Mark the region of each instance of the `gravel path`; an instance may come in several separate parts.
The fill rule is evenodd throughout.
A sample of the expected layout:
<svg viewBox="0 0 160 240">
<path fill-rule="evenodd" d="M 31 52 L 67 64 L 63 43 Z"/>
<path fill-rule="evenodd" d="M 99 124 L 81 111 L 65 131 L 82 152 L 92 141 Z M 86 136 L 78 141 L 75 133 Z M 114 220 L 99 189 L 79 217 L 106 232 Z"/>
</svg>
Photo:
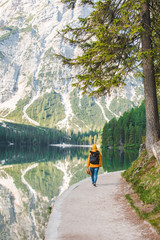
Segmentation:
<svg viewBox="0 0 160 240">
<path fill-rule="evenodd" d="M 120 171 L 113 173 L 109 173 L 100 175 L 97 183 L 97 187 L 92 186 L 90 179 L 86 179 L 77 184 L 73 185 L 70 189 L 63 193 L 57 200 L 50 218 L 46 232 L 46 240 L 95 240 L 93 239 L 102 240 L 159 240 L 160 236 L 155 231 L 148 223 L 140 219 L 128 203 L 124 196 L 125 191 L 128 187 L 124 180 L 122 180 Z"/>
</svg>

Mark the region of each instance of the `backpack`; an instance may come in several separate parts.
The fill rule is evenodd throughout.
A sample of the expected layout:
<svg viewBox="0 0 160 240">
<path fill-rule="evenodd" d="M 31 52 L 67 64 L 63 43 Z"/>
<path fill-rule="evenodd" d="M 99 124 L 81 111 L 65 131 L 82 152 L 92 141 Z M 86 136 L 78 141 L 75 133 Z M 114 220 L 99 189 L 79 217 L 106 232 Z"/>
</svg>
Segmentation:
<svg viewBox="0 0 160 240">
<path fill-rule="evenodd" d="M 93 164 L 99 164 L 99 151 L 95 152 L 90 151 L 91 155 L 90 156 L 90 163 Z"/>
</svg>

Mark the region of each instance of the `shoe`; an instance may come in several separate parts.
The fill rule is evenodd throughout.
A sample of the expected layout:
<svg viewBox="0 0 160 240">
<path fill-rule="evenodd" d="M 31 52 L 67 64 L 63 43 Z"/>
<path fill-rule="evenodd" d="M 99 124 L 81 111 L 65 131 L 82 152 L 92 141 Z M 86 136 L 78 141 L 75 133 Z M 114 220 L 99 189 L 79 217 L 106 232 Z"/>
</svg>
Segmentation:
<svg viewBox="0 0 160 240">
<path fill-rule="evenodd" d="M 93 184 L 96 188 L 96 183 L 94 183 Z"/>
</svg>

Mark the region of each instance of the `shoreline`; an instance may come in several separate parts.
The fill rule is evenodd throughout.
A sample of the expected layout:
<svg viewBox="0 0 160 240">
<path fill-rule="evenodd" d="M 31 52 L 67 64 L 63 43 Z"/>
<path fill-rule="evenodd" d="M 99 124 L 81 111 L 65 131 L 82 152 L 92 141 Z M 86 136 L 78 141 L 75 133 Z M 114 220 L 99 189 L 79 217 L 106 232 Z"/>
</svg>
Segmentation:
<svg viewBox="0 0 160 240">
<path fill-rule="evenodd" d="M 53 146 L 65 148 L 67 147 L 71 148 L 69 147 L 81 147 L 92 148 L 93 145 L 80 145 L 72 144 L 68 144 L 62 143 L 64 144 L 50 144 L 48 145 L 52 147 Z M 97 146 L 98 146 L 98 145 L 97 144 Z"/>
</svg>

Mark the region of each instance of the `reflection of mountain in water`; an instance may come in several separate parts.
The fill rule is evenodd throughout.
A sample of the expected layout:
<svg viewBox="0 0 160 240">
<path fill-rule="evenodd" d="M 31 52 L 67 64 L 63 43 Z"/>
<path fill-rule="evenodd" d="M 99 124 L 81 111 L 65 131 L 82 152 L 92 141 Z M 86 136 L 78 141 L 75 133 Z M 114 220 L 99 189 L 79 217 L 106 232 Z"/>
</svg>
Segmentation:
<svg viewBox="0 0 160 240">
<path fill-rule="evenodd" d="M 28 149 L 16 149 L 9 147 L 0 151 L 0 162 L 4 164 L 0 166 L 0 230 L 1 240 L 12 239 L 12 240 L 23 239 L 44 239 L 44 232 L 49 216 L 49 208 L 54 202 L 56 197 L 69 187 L 72 184 L 88 177 L 85 170 L 86 162 L 90 148 L 60 148 L 52 147 L 45 149 L 36 149 L 35 151 L 31 151 Z M 104 170 L 111 171 L 121 170 L 127 168 L 136 157 L 134 152 L 126 152 L 115 150 L 103 150 L 102 153 Z M 99 173 L 103 173 L 103 169 L 101 168 Z"/>
<path fill-rule="evenodd" d="M 0 203 L 2 211 L 0 217 L 0 231 L 1 239 L 43 239 L 45 227 L 47 223 L 49 215 L 49 207 L 54 201 L 56 196 L 70 186 L 70 185 L 87 177 L 85 170 L 86 159 L 88 154 L 88 149 L 80 149 L 76 148 L 68 149 L 51 148 L 34 151 L 31 152 L 25 149 L 19 149 L 7 148 L 0 152 L 0 161 L 4 164 L 0 168 Z"/>
</svg>

